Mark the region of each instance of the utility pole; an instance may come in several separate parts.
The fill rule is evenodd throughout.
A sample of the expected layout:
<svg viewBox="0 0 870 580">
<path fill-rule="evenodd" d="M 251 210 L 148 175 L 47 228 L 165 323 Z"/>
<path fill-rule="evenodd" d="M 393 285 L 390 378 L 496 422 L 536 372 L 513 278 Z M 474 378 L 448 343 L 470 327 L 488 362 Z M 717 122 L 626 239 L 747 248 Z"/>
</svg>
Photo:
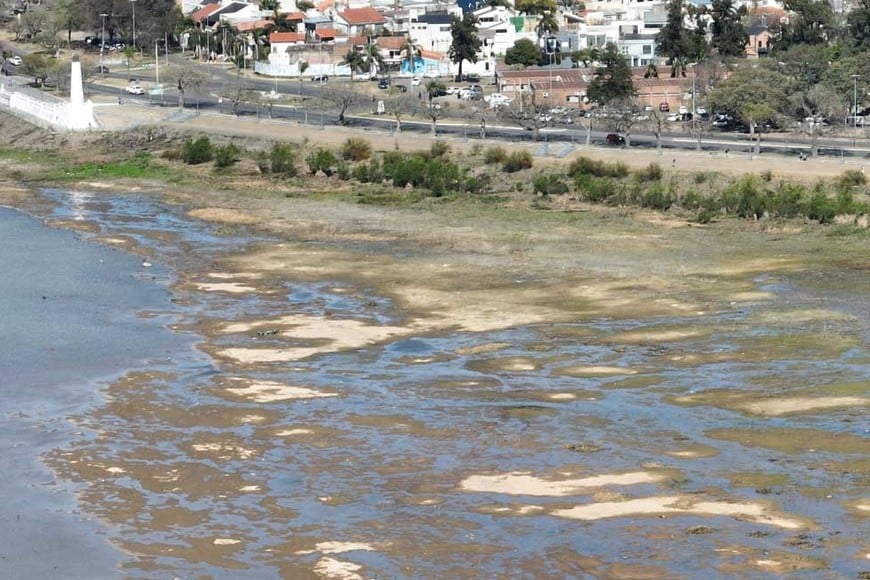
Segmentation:
<svg viewBox="0 0 870 580">
<path fill-rule="evenodd" d="M 858 122 L 857 90 L 857 81 L 860 75 L 856 74 L 852 74 L 853 82 L 853 108 L 852 112 L 853 132 L 853 149 L 856 145 L 856 137 Z"/>
<path fill-rule="evenodd" d="M 108 15 L 107 13 L 100 13 L 101 21 L 101 32 L 100 55 L 100 74 L 104 74 L 103 58 L 105 41 L 105 20 Z"/>
<path fill-rule="evenodd" d="M 159 85 L 159 58 L 158 45 L 158 41 L 155 40 L 155 72 L 156 78 L 155 83 Z"/>
<path fill-rule="evenodd" d="M 134 49 L 137 47 L 136 38 L 136 34 L 135 11 L 135 7 L 137 0 L 130 0 L 132 13 L 132 42 Z"/>
</svg>

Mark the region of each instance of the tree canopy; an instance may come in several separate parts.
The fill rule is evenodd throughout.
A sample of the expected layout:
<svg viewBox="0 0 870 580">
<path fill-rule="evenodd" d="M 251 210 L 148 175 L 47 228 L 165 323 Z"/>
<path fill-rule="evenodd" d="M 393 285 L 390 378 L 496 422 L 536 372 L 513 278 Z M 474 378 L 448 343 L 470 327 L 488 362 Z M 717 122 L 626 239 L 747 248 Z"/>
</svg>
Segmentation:
<svg viewBox="0 0 870 580">
<path fill-rule="evenodd" d="M 587 99 L 603 106 L 616 101 L 622 101 L 636 95 L 636 90 L 633 83 L 631 69 L 615 44 L 609 43 L 599 57 L 599 65 L 592 80 L 589 84 L 587 90 Z"/>
<path fill-rule="evenodd" d="M 748 35 L 743 25 L 733 0 L 713 0 L 711 7 L 711 23 L 710 28 L 711 36 L 710 45 L 720 56 L 739 57 L 744 55 L 748 39 Z"/>
<path fill-rule="evenodd" d="M 473 63 L 477 62 L 477 53 L 481 46 L 481 41 L 477 35 L 477 19 L 472 12 L 466 12 L 461 19 L 455 16 L 452 17 L 452 21 L 450 29 L 452 40 L 448 53 L 449 57 L 454 64 L 458 64 L 459 68 L 458 72 L 461 79 L 463 64 L 466 60 Z"/>
<path fill-rule="evenodd" d="M 538 46 L 530 39 L 524 38 L 516 41 L 512 47 L 508 48 L 505 54 L 505 65 L 518 65 L 524 67 L 533 66 L 538 64 L 541 58 L 541 52 Z"/>
</svg>

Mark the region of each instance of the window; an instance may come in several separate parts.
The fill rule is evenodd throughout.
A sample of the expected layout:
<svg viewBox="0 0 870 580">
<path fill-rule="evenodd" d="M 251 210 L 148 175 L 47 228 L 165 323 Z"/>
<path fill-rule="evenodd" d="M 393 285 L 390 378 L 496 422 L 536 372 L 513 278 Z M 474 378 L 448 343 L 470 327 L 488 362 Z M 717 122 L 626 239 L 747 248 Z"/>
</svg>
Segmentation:
<svg viewBox="0 0 870 580">
<path fill-rule="evenodd" d="M 652 45 L 643 45 L 642 51 L 644 55 L 652 54 Z"/>
</svg>

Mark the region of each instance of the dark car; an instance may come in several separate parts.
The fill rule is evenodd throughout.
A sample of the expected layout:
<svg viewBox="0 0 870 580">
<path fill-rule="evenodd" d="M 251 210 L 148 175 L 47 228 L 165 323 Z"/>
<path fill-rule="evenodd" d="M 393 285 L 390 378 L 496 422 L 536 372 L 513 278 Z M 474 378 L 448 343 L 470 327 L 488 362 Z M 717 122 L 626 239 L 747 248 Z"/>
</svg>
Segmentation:
<svg viewBox="0 0 870 580">
<path fill-rule="evenodd" d="M 441 97 L 449 95 L 446 89 L 447 88 L 443 88 L 437 87 L 432 90 L 431 94 L 433 98 Z"/>
<path fill-rule="evenodd" d="M 387 78 L 381 78 L 378 82 L 378 88 L 381 89 L 388 89 L 391 85 L 391 80 Z"/>
<path fill-rule="evenodd" d="M 324 83 L 328 81 L 328 75 L 316 75 L 312 76 L 312 82 L 317 82 Z"/>
<path fill-rule="evenodd" d="M 659 106 L 659 111 L 662 112 L 670 112 L 670 107 L 668 102 L 661 102 Z"/>
<path fill-rule="evenodd" d="M 610 145 L 625 145 L 625 138 L 619 134 L 613 133 L 608 133 L 605 138 L 605 142 Z"/>
</svg>

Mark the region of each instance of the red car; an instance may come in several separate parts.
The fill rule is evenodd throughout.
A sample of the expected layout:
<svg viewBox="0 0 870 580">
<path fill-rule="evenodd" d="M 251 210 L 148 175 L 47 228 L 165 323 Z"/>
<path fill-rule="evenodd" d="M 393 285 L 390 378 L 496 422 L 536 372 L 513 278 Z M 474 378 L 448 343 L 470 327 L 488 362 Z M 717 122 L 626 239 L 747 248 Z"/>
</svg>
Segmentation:
<svg viewBox="0 0 870 580">
<path fill-rule="evenodd" d="M 625 145 L 625 138 L 622 136 L 615 133 L 611 133 L 606 135 L 605 140 L 607 144 L 612 145 Z"/>
</svg>

